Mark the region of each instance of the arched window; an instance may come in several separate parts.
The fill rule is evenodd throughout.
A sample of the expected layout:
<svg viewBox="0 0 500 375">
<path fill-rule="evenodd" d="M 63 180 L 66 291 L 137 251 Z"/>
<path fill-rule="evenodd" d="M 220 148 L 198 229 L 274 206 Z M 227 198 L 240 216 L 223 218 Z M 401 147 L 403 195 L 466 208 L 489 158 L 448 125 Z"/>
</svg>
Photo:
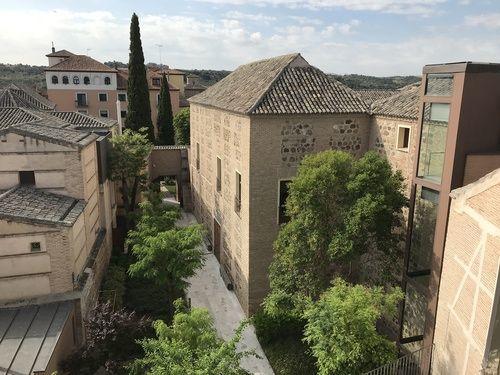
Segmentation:
<svg viewBox="0 0 500 375">
<path fill-rule="evenodd" d="M 73 84 L 78 85 L 80 82 L 80 80 L 78 76 L 74 76 L 73 79 Z"/>
<path fill-rule="evenodd" d="M 109 85 L 111 84 L 111 80 L 110 77 L 106 76 L 104 79 L 104 83 L 105 85 Z"/>
<path fill-rule="evenodd" d="M 58 77 L 55 75 L 53 75 L 52 78 L 52 84 L 58 84 Z"/>
<path fill-rule="evenodd" d="M 85 85 L 89 85 L 90 83 L 90 78 L 88 76 L 84 76 L 84 77 L 83 81 Z"/>
<path fill-rule="evenodd" d="M 63 76 L 62 79 L 62 83 L 65 84 L 69 84 L 69 80 L 68 76 Z"/>
</svg>

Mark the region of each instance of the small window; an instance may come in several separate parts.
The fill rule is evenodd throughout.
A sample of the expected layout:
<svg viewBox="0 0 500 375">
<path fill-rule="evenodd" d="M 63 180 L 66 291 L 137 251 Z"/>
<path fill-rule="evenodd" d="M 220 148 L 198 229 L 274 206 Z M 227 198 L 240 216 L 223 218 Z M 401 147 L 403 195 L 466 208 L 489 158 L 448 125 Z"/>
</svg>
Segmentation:
<svg viewBox="0 0 500 375">
<path fill-rule="evenodd" d="M 58 84 L 58 77 L 55 75 L 53 75 L 52 78 L 52 84 Z"/>
<path fill-rule="evenodd" d="M 87 94 L 85 93 L 77 93 L 76 96 L 76 102 L 77 106 L 81 107 L 82 106 L 87 106 Z"/>
<path fill-rule="evenodd" d="M 127 111 L 123 110 L 120 112 L 121 118 L 126 118 L 127 114 Z"/>
<path fill-rule="evenodd" d="M 107 93 L 99 93 L 98 96 L 100 102 L 107 102 L 108 98 L 108 97 Z"/>
<path fill-rule="evenodd" d="M 409 149 L 410 135 L 410 128 L 405 126 L 398 126 L 397 145 L 397 149 L 403 151 L 408 151 Z"/>
<path fill-rule="evenodd" d="M 111 83 L 111 78 L 108 76 L 107 75 L 104 79 L 104 84 L 106 85 L 110 85 Z"/>
<path fill-rule="evenodd" d="M 216 189 L 219 193 L 221 190 L 221 186 L 222 170 L 221 159 L 218 157 L 217 156 L 216 163 L 217 163 L 216 167 L 217 171 L 216 182 Z"/>
<path fill-rule="evenodd" d="M 73 79 L 73 84 L 78 85 L 80 82 L 80 78 L 78 76 L 74 76 Z"/>
<path fill-rule="evenodd" d="M 235 174 L 235 188 L 236 192 L 235 197 L 235 211 L 238 212 L 240 211 L 241 207 L 241 175 L 240 173 L 236 171 Z"/>
<path fill-rule="evenodd" d="M 31 252 L 40 252 L 41 250 L 41 243 L 39 242 L 31 242 L 30 244 L 30 248 Z"/>
<path fill-rule="evenodd" d="M 85 76 L 83 81 L 85 85 L 89 85 L 90 83 L 90 77 L 86 76 Z"/>
<path fill-rule="evenodd" d="M 65 84 L 69 84 L 69 80 L 68 76 L 63 76 L 62 79 L 62 83 Z"/>
<path fill-rule="evenodd" d="M 108 110 L 104 109 L 106 110 L 100 110 L 99 112 L 99 116 L 105 118 L 107 118 L 109 113 L 108 114 Z"/>
<path fill-rule="evenodd" d="M 152 85 L 155 86 L 160 86 L 161 82 L 160 78 L 152 78 Z"/>
<path fill-rule="evenodd" d="M 35 185 L 35 175 L 34 171 L 19 171 L 19 183 L 22 185 Z"/>
<path fill-rule="evenodd" d="M 127 100 L 127 96 L 126 93 L 119 93 L 118 96 L 118 100 L 122 102 L 126 101 Z"/>
<path fill-rule="evenodd" d="M 200 168 L 200 146 L 198 142 L 196 144 L 196 169 L 199 170 Z"/>
<path fill-rule="evenodd" d="M 283 181 L 279 181 L 279 207 L 278 224 L 282 224 L 288 222 L 289 218 L 286 214 L 286 201 L 288 197 L 289 193 L 289 185 L 291 181 L 289 180 L 281 180 Z"/>
</svg>

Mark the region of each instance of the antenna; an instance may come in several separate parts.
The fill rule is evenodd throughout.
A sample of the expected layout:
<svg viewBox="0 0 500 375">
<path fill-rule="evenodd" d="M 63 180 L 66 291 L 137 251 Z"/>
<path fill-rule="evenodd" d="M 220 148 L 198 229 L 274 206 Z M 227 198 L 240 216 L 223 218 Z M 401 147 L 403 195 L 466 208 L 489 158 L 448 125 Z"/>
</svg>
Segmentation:
<svg viewBox="0 0 500 375">
<path fill-rule="evenodd" d="M 55 52 L 55 48 L 53 40 L 51 43 L 51 48 L 53 54 Z"/>
<path fill-rule="evenodd" d="M 162 49 L 163 45 L 159 44 L 154 44 L 158 47 L 159 51 L 159 55 L 160 67 L 162 70 Z"/>
</svg>

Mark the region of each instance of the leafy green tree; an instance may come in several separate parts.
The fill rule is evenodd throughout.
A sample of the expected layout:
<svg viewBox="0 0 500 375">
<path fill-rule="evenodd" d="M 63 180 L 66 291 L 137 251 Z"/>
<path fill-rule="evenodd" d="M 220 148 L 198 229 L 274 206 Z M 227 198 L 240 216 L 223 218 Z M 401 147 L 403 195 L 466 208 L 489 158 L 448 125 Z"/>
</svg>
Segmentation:
<svg viewBox="0 0 500 375">
<path fill-rule="evenodd" d="M 165 74 L 162 74 L 162 82 L 159 96 L 158 115 L 157 119 L 158 139 L 158 143 L 164 145 L 175 145 L 174 136 L 174 132 L 173 117 L 171 101 L 169 88 L 169 84 Z"/>
<path fill-rule="evenodd" d="M 129 70 L 127 91 L 128 103 L 127 116 L 125 122 L 125 126 L 130 129 L 137 131 L 142 128 L 146 128 L 148 137 L 151 142 L 154 142 L 154 131 L 151 119 L 151 113 L 148 84 L 140 34 L 139 20 L 135 13 L 131 17 L 130 32 L 130 49 L 128 70 Z"/>
<path fill-rule="evenodd" d="M 145 184 L 147 179 L 146 176 L 147 158 L 152 149 L 152 145 L 148 140 L 147 136 L 140 132 L 135 132 L 126 128 L 123 134 L 114 136 L 111 140 L 112 148 L 109 155 L 110 169 L 110 176 L 111 180 L 120 182 L 120 188 L 123 204 L 127 217 L 127 229 L 133 224 L 133 216 L 137 208 L 137 198 L 140 191 Z"/>
<path fill-rule="evenodd" d="M 371 288 L 360 285 L 353 286 L 339 278 L 335 280 L 331 288 L 326 291 L 317 302 L 310 305 L 306 310 L 304 315 L 307 320 L 305 331 L 305 341 L 310 345 L 313 355 L 317 361 L 317 365 L 320 375 L 354 375 L 363 373 L 396 359 L 396 349 L 395 344 L 377 332 L 376 323 L 383 317 L 392 318 L 396 313 L 398 303 L 403 296 L 399 289 L 394 289 L 386 293 L 380 286 Z"/>
<path fill-rule="evenodd" d="M 175 131 L 176 144 L 183 145 L 190 145 L 190 112 L 189 108 L 185 108 L 180 111 L 177 114 L 174 118 L 173 122 Z"/>
<path fill-rule="evenodd" d="M 401 211 L 407 202 L 403 192 L 403 179 L 400 172 L 393 172 L 387 160 L 370 151 L 357 161 L 350 154 L 340 151 L 327 151 L 305 157 L 299 167 L 297 176 L 290 184 L 286 208 L 289 222 L 282 227 L 275 242 L 275 256 L 270 267 L 270 279 L 271 291 L 264 303 L 266 311 L 271 314 L 296 314 L 299 318 L 310 300 L 316 300 L 337 274 L 353 281 L 366 281 L 374 284 L 388 281 L 393 273 L 391 269 L 398 256 L 400 236 L 397 231 L 401 224 Z M 376 272 L 366 272 L 374 268 Z"/>
<path fill-rule="evenodd" d="M 247 373 L 238 365 L 241 359 L 252 354 L 252 352 L 238 352 L 236 347 L 246 323 L 242 323 L 231 340 L 226 342 L 219 337 L 213 325 L 213 321 L 206 309 L 194 308 L 189 311 L 177 311 L 174 317 L 171 327 L 161 321 L 155 321 L 154 326 L 157 337 L 140 341 L 145 354 L 143 358 L 136 360 L 131 369 L 133 374 L 168 375 L 242 375 Z"/>
<path fill-rule="evenodd" d="M 129 242 L 132 246 L 132 253 L 137 261 L 129 266 L 129 274 L 133 277 L 140 277 L 154 281 L 157 285 L 165 288 L 168 303 L 167 318 L 173 317 L 173 300 L 184 296 L 188 283 L 186 279 L 194 275 L 197 270 L 202 267 L 204 260 L 202 250 L 200 246 L 203 231 L 201 226 L 195 225 L 179 228 L 173 226 L 173 222 L 178 216 L 178 212 L 166 211 L 161 216 L 148 214 L 155 211 L 149 209 L 144 210 L 144 216 L 139 220 L 136 230 L 131 232 L 129 236 Z"/>
</svg>

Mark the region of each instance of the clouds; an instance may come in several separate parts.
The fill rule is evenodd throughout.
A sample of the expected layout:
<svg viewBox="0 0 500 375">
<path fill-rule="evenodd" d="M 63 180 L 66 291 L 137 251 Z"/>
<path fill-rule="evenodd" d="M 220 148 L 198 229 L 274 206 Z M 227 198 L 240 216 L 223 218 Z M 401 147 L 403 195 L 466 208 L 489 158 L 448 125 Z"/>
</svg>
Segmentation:
<svg viewBox="0 0 500 375">
<path fill-rule="evenodd" d="M 469 16 L 464 22 L 479 29 L 489 27 L 481 38 L 469 36 L 465 33 L 441 30 L 439 34 L 421 33 L 411 33 L 401 36 L 398 29 L 389 24 L 385 29 L 376 16 L 351 18 L 345 14 L 341 17 L 315 17 L 317 13 L 327 12 L 302 11 L 286 12 L 279 8 L 273 12 L 258 8 L 224 8 L 203 13 L 198 9 L 196 14 L 177 12 L 146 14 L 140 14 L 141 34 L 146 61 L 159 62 L 158 44 L 163 45 L 162 54 L 163 62 L 177 68 L 199 68 L 232 69 L 241 64 L 258 59 L 293 52 L 301 52 L 310 63 L 328 72 L 386 75 L 403 74 L 419 74 L 424 64 L 466 60 L 479 60 L 494 61 L 500 54 L 500 46 L 497 42 L 500 17 L 496 14 Z M 3 48 L 1 62 L 39 64 L 47 64 L 45 56 L 50 50 L 50 42 L 54 41 L 57 49 L 67 49 L 75 53 L 85 54 L 89 48 L 89 55 L 101 61 L 117 60 L 126 62 L 128 58 L 129 16 L 121 17 L 113 13 L 99 10 L 88 12 L 76 12 L 65 9 L 40 11 L 0 11 L 0 42 Z M 348 2 L 369 7 L 373 0 L 355 0 Z M 383 2 L 386 6 L 396 0 L 377 1 L 379 8 Z M 322 1 L 341 4 L 340 0 Z"/>
<path fill-rule="evenodd" d="M 490 29 L 500 29 L 500 13 L 491 13 L 489 14 L 484 14 L 469 16 L 465 17 L 465 24 L 468 26 L 480 27 L 484 27 Z"/>
<path fill-rule="evenodd" d="M 199 0 L 197 1 L 218 4 L 240 5 L 283 6 L 293 8 L 325 9 L 338 8 L 355 11 L 366 11 L 381 12 L 399 14 L 416 14 L 427 15 L 434 12 L 436 6 L 447 2 L 447 0 Z"/>
</svg>

